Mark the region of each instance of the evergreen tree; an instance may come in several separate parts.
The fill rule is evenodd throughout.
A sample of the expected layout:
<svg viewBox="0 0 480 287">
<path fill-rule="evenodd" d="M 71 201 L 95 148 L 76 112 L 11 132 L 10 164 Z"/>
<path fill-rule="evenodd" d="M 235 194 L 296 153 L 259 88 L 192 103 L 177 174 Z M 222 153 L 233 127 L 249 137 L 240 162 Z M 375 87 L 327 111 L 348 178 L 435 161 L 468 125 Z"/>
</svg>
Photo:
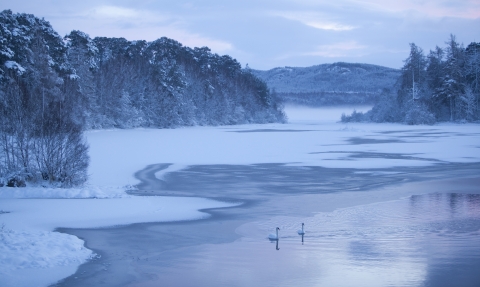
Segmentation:
<svg viewBox="0 0 480 287">
<path fill-rule="evenodd" d="M 457 120 L 460 116 L 464 107 L 461 104 L 461 97 L 465 92 L 465 81 L 463 68 L 464 62 L 464 56 L 463 49 L 456 41 L 455 36 L 451 35 L 449 41 L 447 42 L 446 57 L 442 72 L 443 76 L 440 86 L 436 90 L 434 96 L 439 98 L 442 102 L 448 102 L 450 114 L 450 121 Z"/>
<path fill-rule="evenodd" d="M 372 110 L 362 116 L 355 115 L 357 119 L 374 121 L 379 122 L 392 120 L 392 115 L 400 115 L 393 117 L 398 121 L 410 124 L 432 124 L 438 121 L 477 121 L 480 117 L 480 107 L 479 78 L 480 62 L 479 58 L 480 50 L 480 44 L 472 43 L 465 49 L 456 40 L 455 36 L 450 35 L 450 39 L 446 42 L 447 47 L 443 49 L 438 46 L 425 57 L 421 49 L 414 44 L 410 44 L 410 56 L 406 59 L 399 81 L 396 104 L 392 104 L 390 97 L 380 97 Z M 345 115 L 344 120 L 355 120 Z"/>
<path fill-rule="evenodd" d="M 402 69 L 401 82 L 401 86 L 399 92 L 399 100 L 401 105 L 405 105 L 410 102 L 418 100 L 425 96 L 426 78 L 427 74 L 426 71 L 426 67 L 427 61 L 422 49 L 411 42 L 410 47 L 410 53 L 409 57 L 405 61 L 405 63 Z"/>
<path fill-rule="evenodd" d="M 467 92 L 471 93 L 470 96 L 474 98 L 474 105 L 471 109 L 474 115 L 473 118 L 478 120 L 480 117 L 480 43 L 472 43 L 468 45 L 465 51 L 466 57 L 466 61 L 465 66 L 467 83 L 471 89 Z"/>
<path fill-rule="evenodd" d="M 0 162 L 0 183 L 10 178 L 34 180 L 42 179 L 69 185 L 78 184 L 86 180 L 85 172 L 88 164 L 87 146 L 82 137 L 82 130 L 94 128 L 128 128 L 140 126 L 166 128 L 193 125 L 214 125 L 248 123 L 285 122 L 285 116 L 277 99 L 271 94 L 266 85 L 249 71 L 243 70 L 238 62 L 230 57 L 213 54 L 207 47 L 191 49 L 172 39 L 162 38 L 152 42 L 140 41 L 128 41 L 123 38 L 90 37 L 83 32 L 74 30 L 62 39 L 46 21 L 27 14 L 15 14 L 7 10 L 0 13 Z"/>
<path fill-rule="evenodd" d="M 431 97 L 429 104 L 429 107 L 434 114 L 435 114 L 436 120 L 440 121 L 449 119 L 448 115 L 448 111 L 446 111 L 445 107 L 448 106 L 448 102 L 446 98 L 440 97 L 435 94 L 436 89 L 441 86 L 443 79 L 444 53 L 443 49 L 437 46 L 433 52 L 431 49 L 427 59 L 427 78 L 429 90 Z"/>
</svg>

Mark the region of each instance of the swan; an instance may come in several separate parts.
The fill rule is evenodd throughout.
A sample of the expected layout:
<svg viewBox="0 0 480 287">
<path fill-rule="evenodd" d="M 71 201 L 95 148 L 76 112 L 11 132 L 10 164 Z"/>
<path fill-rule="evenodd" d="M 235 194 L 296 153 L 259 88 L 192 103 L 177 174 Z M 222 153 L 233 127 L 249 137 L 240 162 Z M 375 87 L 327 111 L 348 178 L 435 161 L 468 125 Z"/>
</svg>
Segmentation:
<svg viewBox="0 0 480 287">
<path fill-rule="evenodd" d="M 278 230 L 280 230 L 280 228 L 278 227 L 276 227 L 276 234 L 270 233 L 272 234 L 269 234 L 268 238 L 270 239 L 268 240 L 274 241 L 278 241 L 279 237 L 278 234 Z"/>
<path fill-rule="evenodd" d="M 305 234 L 304 227 L 304 223 L 302 223 L 302 229 L 297 231 L 298 234 L 300 235 L 304 235 Z"/>
</svg>

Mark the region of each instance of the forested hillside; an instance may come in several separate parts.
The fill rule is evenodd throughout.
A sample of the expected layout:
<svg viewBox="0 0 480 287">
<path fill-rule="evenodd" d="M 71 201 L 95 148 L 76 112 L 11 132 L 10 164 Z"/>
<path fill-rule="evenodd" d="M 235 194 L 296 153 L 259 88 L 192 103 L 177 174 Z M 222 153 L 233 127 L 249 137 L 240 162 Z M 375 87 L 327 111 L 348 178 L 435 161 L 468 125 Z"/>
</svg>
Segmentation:
<svg viewBox="0 0 480 287">
<path fill-rule="evenodd" d="M 153 42 L 139 41 L 128 41 L 122 38 L 100 38 L 90 39 L 84 32 L 72 31 L 65 39 L 67 50 L 67 60 L 75 71 L 82 94 L 85 99 L 85 118 L 87 128 L 119 127 L 124 128 L 141 126 L 158 127 L 171 127 L 197 125 L 215 125 L 278 122 L 284 121 L 284 115 L 277 101 L 270 93 L 265 83 L 246 70 L 243 70 L 238 62 L 230 57 L 212 54 L 208 48 L 188 48 L 173 40 L 164 37 Z"/>
<path fill-rule="evenodd" d="M 342 63 L 338 63 L 318 65 L 304 68 L 296 67 L 292 67 L 276 68 L 266 71 L 253 70 L 253 73 L 265 81 L 271 89 L 275 89 L 276 93 L 287 103 L 315 106 L 329 105 L 373 103 L 376 97 L 385 89 L 389 89 L 394 86 L 400 75 L 400 70 L 368 64 Z"/>
<path fill-rule="evenodd" d="M 92 38 L 79 31 L 73 31 L 65 37 L 58 35 L 47 21 L 28 14 L 15 14 L 5 9 L 0 16 L 0 185 L 20 186 L 26 181 L 46 180 L 67 185 L 75 185 L 85 181 L 88 162 L 88 147 L 81 136 L 84 129 L 148 127 L 163 128 L 197 125 L 216 125 L 252 123 L 285 122 L 285 116 L 277 99 L 270 92 L 265 83 L 247 70 L 242 69 L 239 63 L 230 57 L 214 54 L 207 48 L 189 48 L 171 39 L 162 38 L 152 42 L 140 41 L 128 41 L 122 38 Z"/>
<path fill-rule="evenodd" d="M 480 43 L 470 43 L 466 48 L 456 40 L 455 36 L 451 35 L 444 48 L 436 47 L 426 55 L 421 48 L 414 44 L 410 44 L 410 55 L 405 61 L 398 84 L 391 92 L 385 92 L 377 101 L 372 110 L 366 113 L 356 113 L 342 117 L 342 121 L 402 122 L 409 124 L 433 124 L 437 122 L 451 121 L 458 122 L 472 122 L 480 120 Z"/>
</svg>

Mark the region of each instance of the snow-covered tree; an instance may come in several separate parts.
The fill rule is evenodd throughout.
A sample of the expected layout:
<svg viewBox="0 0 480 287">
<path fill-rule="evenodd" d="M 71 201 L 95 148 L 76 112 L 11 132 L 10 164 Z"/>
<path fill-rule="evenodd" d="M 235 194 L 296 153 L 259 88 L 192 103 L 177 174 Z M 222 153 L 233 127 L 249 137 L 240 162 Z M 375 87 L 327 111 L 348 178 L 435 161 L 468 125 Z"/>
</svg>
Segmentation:
<svg viewBox="0 0 480 287">
<path fill-rule="evenodd" d="M 426 80 L 427 72 L 426 74 L 427 61 L 422 49 L 413 43 L 410 43 L 410 53 L 409 57 L 405 61 L 405 63 L 402 69 L 401 83 L 401 87 L 399 91 L 399 99 L 401 105 L 406 104 L 411 101 L 415 101 L 421 98 L 425 97 Z"/>
<path fill-rule="evenodd" d="M 474 115 L 474 119 L 480 119 L 480 43 L 472 43 L 465 48 L 466 60 L 466 64 L 465 66 L 467 82 L 470 88 L 470 91 L 475 99 L 475 106 L 473 110 Z"/>
<path fill-rule="evenodd" d="M 9 9 L 0 13 L 0 159 L 0 181 L 13 176 L 31 180 L 42 179 L 65 184 L 78 184 L 86 179 L 85 171 L 88 164 L 87 147 L 81 135 L 83 129 L 114 127 L 125 128 L 143 126 L 165 128 L 193 125 L 213 125 L 247 123 L 284 122 L 285 118 L 282 107 L 270 92 L 265 83 L 248 71 L 242 70 L 240 64 L 230 57 L 214 54 L 207 48 L 189 48 L 174 40 L 163 37 L 153 42 L 139 41 L 129 41 L 123 38 L 98 37 L 93 39 L 83 32 L 74 30 L 63 38 L 58 35 L 47 21 L 28 14 L 13 14 Z"/>
<path fill-rule="evenodd" d="M 9 9 L 0 13 L 0 23 L 2 35 L 2 51 L 7 51 L 0 60 L 0 115 L 1 120 L 0 133 L 0 156 L 2 167 L 0 177 L 10 185 L 16 185 L 27 180 L 33 181 L 43 179 L 67 185 L 83 183 L 86 179 L 86 169 L 88 165 L 87 147 L 82 138 L 83 118 L 82 97 L 74 70 L 69 66 L 66 54 L 67 48 L 62 39 L 52 28 L 48 22 L 28 14 L 13 14 Z"/>
<path fill-rule="evenodd" d="M 451 35 L 449 41 L 447 41 L 446 56 L 445 62 L 443 66 L 443 75 L 441 85 L 436 90 L 434 96 L 444 101 L 449 101 L 450 121 L 458 119 L 462 106 L 460 103 L 460 98 L 465 92 L 465 80 L 463 67 L 465 63 L 464 50 L 456 41 L 455 36 Z"/>
<path fill-rule="evenodd" d="M 366 119 L 378 122 L 390 120 L 394 114 L 397 121 L 413 124 L 431 124 L 437 121 L 477 121 L 480 117 L 479 100 L 480 102 L 479 81 L 480 59 L 479 61 L 480 44 L 472 43 L 465 49 L 456 40 L 455 36 L 451 35 L 445 48 L 436 47 L 428 56 L 424 57 L 422 50 L 414 44 L 410 44 L 410 54 L 405 62 L 399 82 L 397 97 L 397 103 L 392 104 L 392 99 L 387 97 L 380 97 L 371 111 L 362 116 L 362 120 Z"/>
</svg>

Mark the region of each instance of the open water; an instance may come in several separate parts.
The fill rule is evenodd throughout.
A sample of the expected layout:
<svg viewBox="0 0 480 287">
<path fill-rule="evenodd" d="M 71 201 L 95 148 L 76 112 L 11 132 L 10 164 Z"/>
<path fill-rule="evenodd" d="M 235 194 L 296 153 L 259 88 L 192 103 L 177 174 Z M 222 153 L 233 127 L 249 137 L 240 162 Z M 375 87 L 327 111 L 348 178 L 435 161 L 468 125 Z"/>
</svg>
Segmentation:
<svg viewBox="0 0 480 287">
<path fill-rule="evenodd" d="M 78 268 L 77 273 L 59 282 L 56 286 L 180 286 L 404 286 L 480 286 L 480 163 L 445 163 L 428 166 L 381 169 L 357 169 L 288 166 L 283 164 L 233 165 L 199 165 L 166 174 L 161 181 L 154 174 L 170 165 L 159 163 L 137 172 L 136 176 L 141 182 L 133 193 L 140 196 L 164 195 L 197 196 L 242 203 L 235 207 L 205 211 L 212 215 L 209 219 L 195 221 L 137 224 L 112 228 L 92 229 L 60 229 L 84 239 L 87 247 L 92 249 L 100 256 Z M 268 234 L 275 232 L 276 227 L 280 228 L 278 241 L 268 241 Z M 302 237 L 296 233 L 305 224 L 306 234 Z M 387 154 L 368 154 L 375 157 L 392 156 Z M 355 138 L 359 145 L 367 139 Z M 248 132 L 271 132 L 267 130 L 253 130 Z M 292 119 L 297 120 L 295 112 L 291 112 Z M 318 121 L 313 112 L 311 121 Z"/>
</svg>

